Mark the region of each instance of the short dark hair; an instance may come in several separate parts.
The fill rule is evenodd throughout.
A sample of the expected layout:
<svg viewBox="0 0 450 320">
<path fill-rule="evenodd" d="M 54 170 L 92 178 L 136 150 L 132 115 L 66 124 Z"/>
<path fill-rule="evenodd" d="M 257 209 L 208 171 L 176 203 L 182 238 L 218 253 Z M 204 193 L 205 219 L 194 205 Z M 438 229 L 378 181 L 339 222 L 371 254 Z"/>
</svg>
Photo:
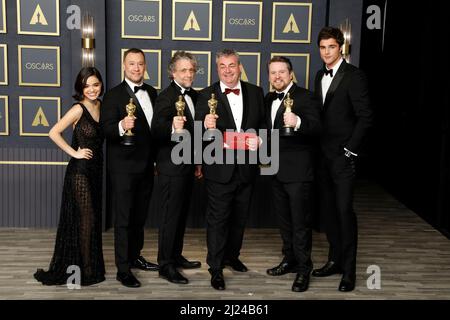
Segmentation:
<svg viewBox="0 0 450 320">
<path fill-rule="evenodd" d="M 320 31 L 318 35 L 317 45 L 320 46 L 320 41 L 322 40 L 326 40 L 331 38 L 335 39 L 339 46 L 340 48 L 344 43 L 344 36 L 342 32 L 339 28 L 329 27 L 325 27 L 320 30 Z"/>
<path fill-rule="evenodd" d="M 128 54 L 133 53 L 138 53 L 142 54 L 142 55 L 144 59 L 144 63 L 145 61 L 145 54 L 142 49 L 136 48 L 131 48 L 127 50 L 124 52 L 123 59 L 124 62 Z"/>
<path fill-rule="evenodd" d="M 271 58 L 267 64 L 267 69 L 269 72 L 269 67 L 271 63 L 277 62 L 281 62 L 286 64 L 290 73 L 293 71 L 293 67 L 291 62 L 289 58 L 282 56 L 275 56 Z"/>
<path fill-rule="evenodd" d="M 84 99 L 83 90 L 85 88 L 88 78 L 92 76 L 95 76 L 100 82 L 102 84 L 101 89 L 99 96 L 103 95 L 104 91 L 104 87 L 102 78 L 100 72 L 94 67 L 83 67 L 79 72 L 76 78 L 74 87 L 75 91 L 75 93 L 72 97 L 78 101 L 80 101 Z"/>
<path fill-rule="evenodd" d="M 172 74 L 175 70 L 175 66 L 178 61 L 183 59 L 188 60 L 193 64 L 195 71 L 197 70 L 197 61 L 194 55 L 188 52 L 184 51 L 176 51 L 169 62 L 168 66 L 168 70 L 169 78 L 172 79 Z"/>
<path fill-rule="evenodd" d="M 238 52 L 233 49 L 224 49 L 222 50 L 217 52 L 216 55 L 216 64 L 221 57 L 236 56 L 238 61 L 238 64 L 240 64 L 240 58 Z"/>
</svg>

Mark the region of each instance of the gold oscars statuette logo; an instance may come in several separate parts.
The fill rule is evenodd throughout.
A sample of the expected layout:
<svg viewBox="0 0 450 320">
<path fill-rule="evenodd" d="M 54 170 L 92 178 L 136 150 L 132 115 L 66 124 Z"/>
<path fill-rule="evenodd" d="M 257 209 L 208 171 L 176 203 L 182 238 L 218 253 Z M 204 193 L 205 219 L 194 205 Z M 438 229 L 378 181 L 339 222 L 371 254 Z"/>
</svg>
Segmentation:
<svg viewBox="0 0 450 320">
<path fill-rule="evenodd" d="M 241 80 L 247 82 L 249 81 L 248 78 L 246 71 L 242 63 L 241 64 Z"/>
<path fill-rule="evenodd" d="M 192 30 L 197 31 L 201 31 L 201 29 L 199 25 L 196 17 L 193 11 L 190 12 L 190 13 L 183 29 L 183 31 L 187 31 Z"/>
<path fill-rule="evenodd" d="M 284 28 L 282 33 L 287 33 L 291 32 L 296 33 L 300 33 L 300 31 L 293 14 L 291 13 L 289 18 Z"/>
<path fill-rule="evenodd" d="M 29 24 L 31 25 L 35 25 L 38 24 L 47 26 L 48 24 L 48 23 L 42 10 L 39 4 L 38 4 L 33 14 Z"/>
<path fill-rule="evenodd" d="M 43 111 L 42 107 L 39 107 L 39 108 L 32 123 L 32 126 L 35 127 L 41 125 L 45 127 L 49 127 L 49 124 L 47 119 Z"/>
<path fill-rule="evenodd" d="M 292 73 L 292 80 L 294 83 L 298 83 L 296 76 L 293 70 Z"/>
</svg>

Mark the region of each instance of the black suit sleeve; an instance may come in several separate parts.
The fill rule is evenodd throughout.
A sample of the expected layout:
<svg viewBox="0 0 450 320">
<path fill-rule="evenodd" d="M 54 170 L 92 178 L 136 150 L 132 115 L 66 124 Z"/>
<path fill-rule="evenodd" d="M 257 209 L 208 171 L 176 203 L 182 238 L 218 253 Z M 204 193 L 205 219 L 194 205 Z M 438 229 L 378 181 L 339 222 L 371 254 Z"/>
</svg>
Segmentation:
<svg viewBox="0 0 450 320">
<path fill-rule="evenodd" d="M 346 147 L 349 150 L 358 154 L 359 149 L 368 130 L 372 126 L 373 118 L 373 113 L 370 102 L 367 79 L 364 73 L 360 70 L 356 70 L 353 74 L 348 89 L 349 97 L 351 101 L 356 118 L 357 118 L 351 138 Z"/>
<path fill-rule="evenodd" d="M 172 125 L 174 113 L 173 109 L 175 108 L 171 102 L 170 95 L 164 94 L 158 96 L 155 103 L 153 119 L 152 120 L 151 131 L 152 135 L 156 140 L 165 142 L 170 140 L 171 136 L 172 129 Z"/>
<path fill-rule="evenodd" d="M 121 116 L 117 104 L 121 102 L 117 98 L 115 92 L 109 92 L 105 94 L 100 115 L 100 122 L 104 132 L 105 137 L 111 141 L 120 139 L 119 129 L 118 125 L 121 120 Z"/>
<path fill-rule="evenodd" d="M 157 92 L 156 88 L 155 90 L 152 86 L 149 86 L 149 90 L 148 90 L 152 105 L 155 106 L 157 97 L 158 96 Z"/>
<path fill-rule="evenodd" d="M 204 120 L 207 114 L 209 114 L 208 100 L 210 99 L 210 94 L 204 90 L 198 94 L 196 105 L 195 108 L 195 120 L 197 121 L 201 121 L 203 130 L 205 130 L 204 127 Z"/>
<path fill-rule="evenodd" d="M 305 91 L 300 100 L 301 101 L 301 105 L 298 116 L 300 117 L 301 121 L 300 127 L 298 133 L 302 135 L 315 136 L 319 135 L 321 132 L 320 106 L 318 101 L 310 91 Z"/>
<path fill-rule="evenodd" d="M 257 104 L 260 110 L 259 129 L 266 129 L 268 128 L 266 120 L 266 110 L 265 106 L 264 93 L 262 88 L 261 87 L 257 87 L 258 89 L 258 93 L 257 98 L 258 96 L 258 100 Z"/>
</svg>

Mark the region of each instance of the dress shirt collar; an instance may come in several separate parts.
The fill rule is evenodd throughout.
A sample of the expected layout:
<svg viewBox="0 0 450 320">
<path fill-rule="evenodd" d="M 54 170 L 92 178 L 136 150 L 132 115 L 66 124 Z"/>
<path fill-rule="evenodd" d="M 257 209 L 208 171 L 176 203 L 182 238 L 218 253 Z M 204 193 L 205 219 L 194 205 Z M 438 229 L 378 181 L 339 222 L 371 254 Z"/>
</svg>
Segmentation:
<svg viewBox="0 0 450 320">
<path fill-rule="evenodd" d="M 176 80 L 173 80 L 174 83 L 180 88 L 181 94 L 185 95 L 184 94 L 185 91 L 190 91 L 190 88 L 185 88 L 179 84 Z"/>
<path fill-rule="evenodd" d="M 134 87 L 137 86 L 142 86 L 144 82 L 143 81 L 138 84 L 139 83 L 135 83 L 130 80 L 129 79 L 125 77 L 125 80 L 128 85 L 132 90 L 133 91 L 134 91 Z"/>
</svg>

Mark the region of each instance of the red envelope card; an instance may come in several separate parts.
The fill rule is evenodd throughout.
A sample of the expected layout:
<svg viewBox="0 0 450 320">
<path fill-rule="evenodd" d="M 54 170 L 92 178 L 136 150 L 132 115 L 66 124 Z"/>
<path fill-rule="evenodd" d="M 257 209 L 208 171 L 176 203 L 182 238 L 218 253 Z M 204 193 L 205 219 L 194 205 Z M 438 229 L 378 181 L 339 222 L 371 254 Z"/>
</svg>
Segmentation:
<svg viewBox="0 0 450 320">
<path fill-rule="evenodd" d="M 248 139 L 253 138 L 257 138 L 257 135 L 254 133 L 250 133 L 228 132 L 224 132 L 223 137 L 224 145 L 224 149 L 244 150 L 248 150 L 249 148 L 247 144 L 246 143 Z"/>
</svg>

